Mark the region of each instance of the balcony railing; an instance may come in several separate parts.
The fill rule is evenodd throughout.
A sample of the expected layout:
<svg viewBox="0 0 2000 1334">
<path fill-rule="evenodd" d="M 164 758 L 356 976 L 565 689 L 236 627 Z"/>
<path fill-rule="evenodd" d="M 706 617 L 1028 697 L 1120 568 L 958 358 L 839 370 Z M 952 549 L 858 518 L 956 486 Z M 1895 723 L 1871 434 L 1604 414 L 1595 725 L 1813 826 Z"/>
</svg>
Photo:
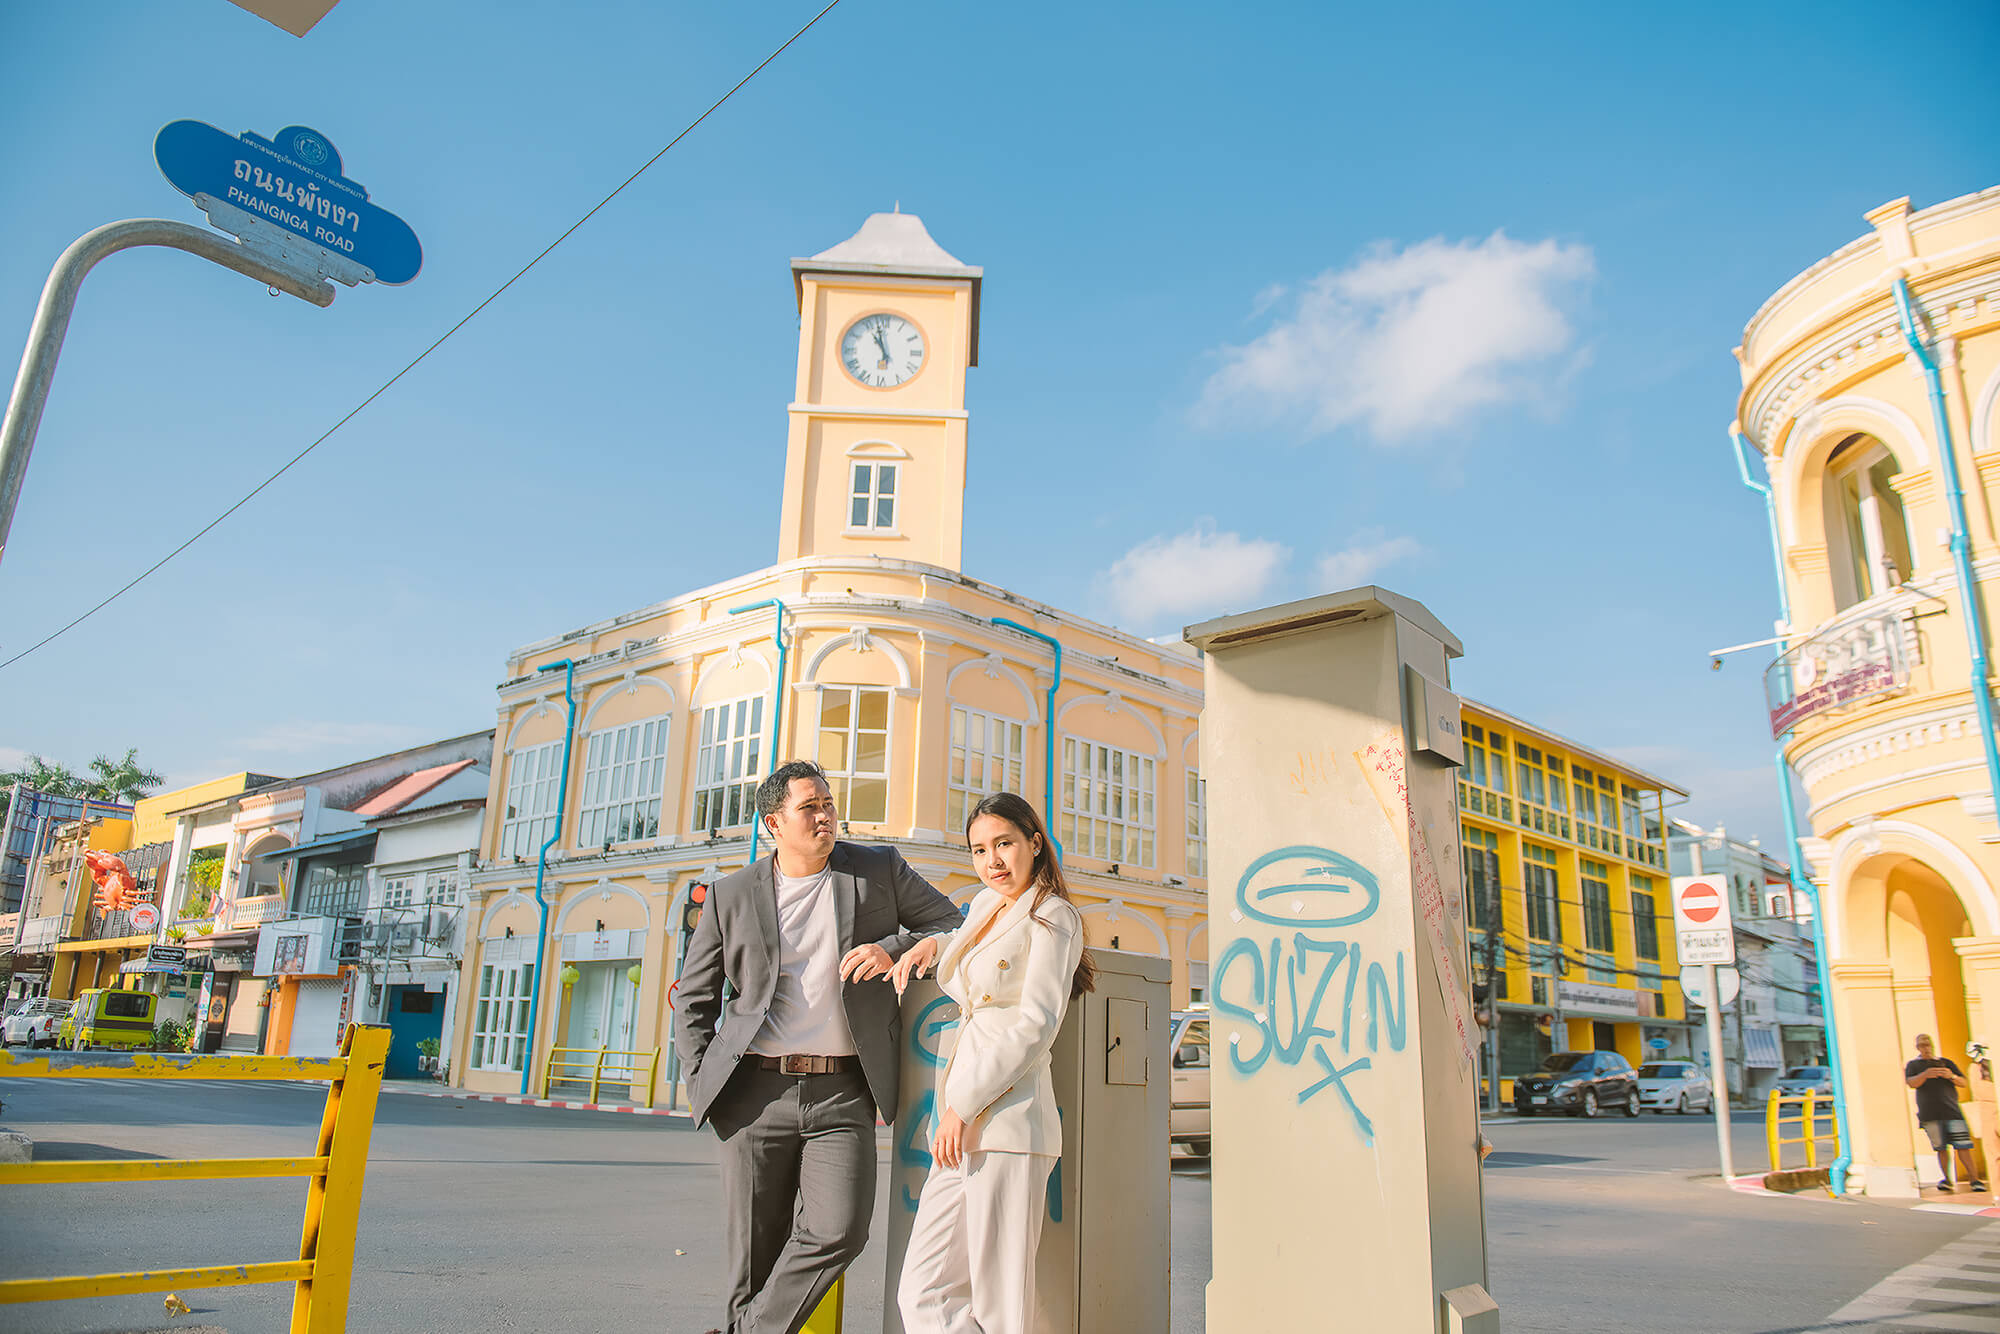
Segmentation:
<svg viewBox="0 0 2000 1334">
<path fill-rule="evenodd" d="M 282 919 L 288 915 L 288 900 L 285 894 L 272 894 L 237 899 L 230 906 L 228 919 L 231 927 L 239 929 Z"/>
<path fill-rule="evenodd" d="M 1836 625 L 1790 648 L 1766 669 L 1765 678 L 1769 715 L 1774 738 L 1780 737 L 1809 716 L 1904 687 L 1908 681 L 1905 629 L 1901 612 L 1872 615 Z"/>
<path fill-rule="evenodd" d="M 417 903 L 406 907 L 380 907 L 369 910 L 364 916 L 359 950 L 364 957 L 445 959 L 449 957 L 462 909 L 458 906 Z"/>
</svg>

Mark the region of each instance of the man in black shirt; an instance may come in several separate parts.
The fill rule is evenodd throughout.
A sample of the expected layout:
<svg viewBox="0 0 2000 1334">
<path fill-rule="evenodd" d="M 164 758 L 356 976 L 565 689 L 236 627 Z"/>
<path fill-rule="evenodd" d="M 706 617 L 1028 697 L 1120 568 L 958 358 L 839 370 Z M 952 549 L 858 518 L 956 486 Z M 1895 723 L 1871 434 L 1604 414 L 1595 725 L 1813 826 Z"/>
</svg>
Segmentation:
<svg viewBox="0 0 2000 1334">
<path fill-rule="evenodd" d="M 1905 1064 L 1905 1082 L 1916 1091 L 1917 1117 L 1937 1154 L 1941 1177 L 1939 1190 L 1951 1190 L 1949 1150 L 1956 1150 L 1961 1173 L 1971 1191 L 1985 1190 L 1985 1183 L 1976 1178 L 1971 1157 L 1972 1139 L 1958 1099 L 1958 1090 L 1968 1086 L 1962 1071 L 1951 1060 L 1937 1057 L 1931 1035 L 1919 1034 L 1915 1040 L 1917 1058 Z"/>
</svg>

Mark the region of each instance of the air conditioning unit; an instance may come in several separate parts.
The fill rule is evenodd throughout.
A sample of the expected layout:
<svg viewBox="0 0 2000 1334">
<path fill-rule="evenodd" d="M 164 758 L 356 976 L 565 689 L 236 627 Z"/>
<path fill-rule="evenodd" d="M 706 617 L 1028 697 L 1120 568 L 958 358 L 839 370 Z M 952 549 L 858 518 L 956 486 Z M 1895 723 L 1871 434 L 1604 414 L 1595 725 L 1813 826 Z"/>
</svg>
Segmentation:
<svg viewBox="0 0 2000 1334">
<path fill-rule="evenodd" d="M 432 944 L 443 944 L 448 942 L 453 932 L 455 913 L 453 909 L 445 907 L 433 907 L 428 911 L 424 933 L 425 940 Z"/>
<path fill-rule="evenodd" d="M 366 937 L 367 947 L 372 950 L 379 951 L 387 948 L 393 938 L 395 930 L 394 924 L 387 921 L 377 921 L 368 927 Z"/>
</svg>

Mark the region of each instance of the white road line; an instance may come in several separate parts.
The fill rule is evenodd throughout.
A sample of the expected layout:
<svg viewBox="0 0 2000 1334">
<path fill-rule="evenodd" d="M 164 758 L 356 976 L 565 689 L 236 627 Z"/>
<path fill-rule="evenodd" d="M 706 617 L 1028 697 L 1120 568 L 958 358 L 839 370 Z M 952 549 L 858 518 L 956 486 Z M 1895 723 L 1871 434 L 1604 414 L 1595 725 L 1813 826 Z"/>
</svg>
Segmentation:
<svg viewBox="0 0 2000 1334">
<path fill-rule="evenodd" d="M 1905 1331 L 1958 1331 L 1962 1334 L 2000 1334 L 2000 1223 L 1992 1223 L 1947 1245 L 1890 1275 L 1829 1317 L 1826 1323 L 1809 1334 L 1900 1334 Z"/>
</svg>

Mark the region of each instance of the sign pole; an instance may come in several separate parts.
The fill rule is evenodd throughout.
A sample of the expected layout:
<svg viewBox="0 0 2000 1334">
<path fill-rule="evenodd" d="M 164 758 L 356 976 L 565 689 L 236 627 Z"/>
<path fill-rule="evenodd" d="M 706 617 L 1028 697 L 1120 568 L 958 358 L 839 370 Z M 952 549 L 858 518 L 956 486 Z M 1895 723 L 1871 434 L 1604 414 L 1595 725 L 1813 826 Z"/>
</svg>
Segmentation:
<svg viewBox="0 0 2000 1334">
<path fill-rule="evenodd" d="M 1711 1096 L 1717 1133 L 1721 1170 L 1726 1185 L 1735 1177 L 1730 1134 L 1730 1102 L 1726 1066 L 1723 1056 L 1720 992 L 1717 966 L 1712 963 L 1703 966 L 1706 1020 L 1712 1077 Z"/>
</svg>

